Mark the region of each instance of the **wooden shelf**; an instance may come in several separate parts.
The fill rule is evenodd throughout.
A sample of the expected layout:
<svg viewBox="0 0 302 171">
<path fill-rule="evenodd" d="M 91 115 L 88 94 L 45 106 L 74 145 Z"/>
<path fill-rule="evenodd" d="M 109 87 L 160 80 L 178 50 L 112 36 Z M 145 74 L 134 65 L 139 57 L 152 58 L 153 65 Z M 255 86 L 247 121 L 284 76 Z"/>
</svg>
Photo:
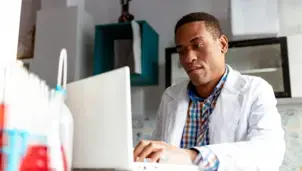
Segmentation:
<svg viewBox="0 0 302 171">
<path fill-rule="evenodd" d="M 260 69 L 256 69 L 248 70 L 238 71 L 242 74 L 251 74 L 264 73 L 275 72 L 280 70 L 283 68 L 264 68 Z"/>
</svg>

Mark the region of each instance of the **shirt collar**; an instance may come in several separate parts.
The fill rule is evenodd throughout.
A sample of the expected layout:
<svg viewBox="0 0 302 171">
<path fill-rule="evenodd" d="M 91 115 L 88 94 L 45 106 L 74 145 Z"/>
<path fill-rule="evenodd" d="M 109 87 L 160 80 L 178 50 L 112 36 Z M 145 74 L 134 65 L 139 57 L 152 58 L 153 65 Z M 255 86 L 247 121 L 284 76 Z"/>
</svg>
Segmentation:
<svg viewBox="0 0 302 171">
<path fill-rule="evenodd" d="M 226 69 L 222 77 L 210 95 L 207 99 L 210 99 L 211 99 L 212 96 L 222 89 L 225 82 L 227 78 L 229 71 L 228 67 L 226 67 Z M 201 97 L 198 96 L 195 88 L 191 81 L 190 81 L 188 85 L 188 92 L 187 90 L 190 99 L 194 101 L 205 101 L 206 99 Z"/>
</svg>

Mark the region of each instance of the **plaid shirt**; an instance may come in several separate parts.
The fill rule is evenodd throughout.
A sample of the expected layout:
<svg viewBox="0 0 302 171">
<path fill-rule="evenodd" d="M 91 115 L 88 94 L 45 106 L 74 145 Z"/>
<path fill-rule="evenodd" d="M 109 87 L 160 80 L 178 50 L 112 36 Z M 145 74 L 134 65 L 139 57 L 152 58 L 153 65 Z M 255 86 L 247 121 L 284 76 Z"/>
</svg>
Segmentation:
<svg viewBox="0 0 302 171">
<path fill-rule="evenodd" d="M 187 114 L 187 118 L 183 133 L 182 139 L 180 144 L 181 148 L 192 148 L 198 146 L 204 146 L 209 145 L 209 130 L 208 126 L 209 118 L 211 114 L 214 109 L 218 98 L 228 75 L 228 69 L 226 66 L 226 70 L 223 76 L 211 94 L 206 100 L 198 96 L 192 83 L 189 83 L 188 88 L 188 93 L 190 100 Z M 217 170 L 219 165 L 219 161 L 214 153 L 213 153 L 206 147 L 199 151 L 200 152 L 196 159 L 196 164 L 203 165 L 206 171 L 213 171 Z"/>
</svg>

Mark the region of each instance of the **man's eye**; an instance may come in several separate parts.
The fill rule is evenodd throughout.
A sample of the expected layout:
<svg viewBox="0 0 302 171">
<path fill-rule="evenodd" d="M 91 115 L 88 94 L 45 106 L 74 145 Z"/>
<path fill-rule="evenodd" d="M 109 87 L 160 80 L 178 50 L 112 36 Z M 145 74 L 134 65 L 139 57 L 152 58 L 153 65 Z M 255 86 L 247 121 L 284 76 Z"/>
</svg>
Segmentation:
<svg viewBox="0 0 302 171">
<path fill-rule="evenodd" d="M 194 47 L 197 48 L 197 49 L 202 47 L 202 44 L 200 43 L 196 44 L 195 43 Z"/>
</svg>

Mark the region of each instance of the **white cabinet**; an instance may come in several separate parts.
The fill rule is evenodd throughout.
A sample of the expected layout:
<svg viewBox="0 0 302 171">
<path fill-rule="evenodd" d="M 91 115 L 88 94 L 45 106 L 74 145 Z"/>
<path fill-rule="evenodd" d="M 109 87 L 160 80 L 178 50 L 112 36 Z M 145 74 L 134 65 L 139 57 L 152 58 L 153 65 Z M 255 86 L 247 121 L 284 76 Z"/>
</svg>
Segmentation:
<svg viewBox="0 0 302 171">
<path fill-rule="evenodd" d="M 39 11 L 37 14 L 36 33 L 34 56 L 32 66 L 30 66 L 30 70 L 38 75 L 48 83 L 51 87 L 55 87 L 57 76 L 57 70 L 60 52 L 62 48 L 66 48 L 68 55 L 68 71 L 67 81 L 70 82 L 78 80 L 92 75 L 92 69 L 94 33 L 94 25 L 93 18 L 80 7 L 68 7 L 66 8 L 51 8 Z"/>
<path fill-rule="evenodd" d="M 52 8 L 62 8 L 75 6 L 79 6 L 84 7 L 85 5 L 85 0 L 41 0 L 41 8 L 42 10 Z"/>
<path fill-rule="evenodd" d="M 243 39 L 247 39 L 265 37 L 274 37 L 278 34 L 279 30 L 279 21 L 278 4 L 278 0 L 230 0 L 230 8 L 231 28 L 233 40 Z"/>
<path fill-rule="evenodd" d="M 302 16 L 302 1 L 300 0 L 279 0 L 279 13 L 280 27 L 279 36 L 287 36 L 297 34 L 302 34 L 302 22 L 301 17 L 296 17 L 298 16 Z"/>
</svg>

